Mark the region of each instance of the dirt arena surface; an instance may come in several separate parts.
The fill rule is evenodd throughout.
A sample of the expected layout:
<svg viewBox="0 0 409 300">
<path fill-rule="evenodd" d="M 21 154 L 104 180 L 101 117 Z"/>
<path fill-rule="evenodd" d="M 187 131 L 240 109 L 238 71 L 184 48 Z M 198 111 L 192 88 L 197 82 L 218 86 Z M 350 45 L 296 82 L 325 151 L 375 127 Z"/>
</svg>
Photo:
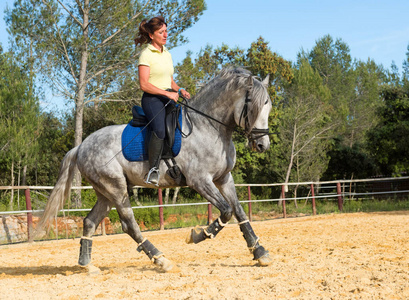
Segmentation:
<svg viewBox="0 0 409 300">
<path fill-rule="evenodd" d="M 100 269 L 100 274 L 89 274 L 85 269 L 78 267 L 79 239 L 6 245 L 0 247 L 0 299 L 409 299 L 409 212 L 385 212 L 377 213 L 337 214 L 320 216 L 283 219 L 252 223 L 256 234 L 261 238 L 261 242 L 270 252 L 273 262 L 269 267 L 259 267 L 252 260 L 237 224 L 230 224 L 213 240 L 208 240 L 196 245 L 185 245 L 185 238 L 191 229 L 179 229 L 144 233 L 147 238 L 177 264 L 179 271 L 164 274 L 151 263 L 145 255 L 136 251 L 136 244 L 126 234 L 94 237 L 92 258 L 94 265 Z"/>
</svg>

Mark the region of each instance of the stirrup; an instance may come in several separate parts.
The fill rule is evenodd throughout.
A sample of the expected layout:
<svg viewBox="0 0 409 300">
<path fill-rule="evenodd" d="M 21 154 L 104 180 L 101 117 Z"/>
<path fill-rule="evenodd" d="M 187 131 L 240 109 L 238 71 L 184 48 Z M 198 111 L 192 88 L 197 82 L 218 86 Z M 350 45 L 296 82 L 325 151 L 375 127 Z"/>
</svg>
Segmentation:
<svg viewBox="0 0 409 300">
<path fill-rule="evenodd" d="M 154 167 L 149 170 L 149 171 L 146 178 L 145 183 L 150 184 L 157 186 L 159 186 L 159 169 L 156 167 Z M 157 180 L 151 180 L 151 175 L 153 174 L 156 173 L 157 175 Z"/>
</svg>

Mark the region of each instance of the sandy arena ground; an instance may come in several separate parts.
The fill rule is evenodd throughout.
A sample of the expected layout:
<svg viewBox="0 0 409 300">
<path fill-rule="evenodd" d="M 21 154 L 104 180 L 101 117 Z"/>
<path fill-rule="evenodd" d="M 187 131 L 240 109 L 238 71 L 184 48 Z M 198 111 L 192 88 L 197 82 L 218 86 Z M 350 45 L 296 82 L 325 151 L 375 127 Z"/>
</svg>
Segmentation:
<svg viewBox="0 0 409 300">
<path fill-rule="evenodd" d="M 178 265 L 178 272 L 163 273 L 152 264 L 145 255 L 137 252 L 135 243 L 125 234 L 94 238 L 92 258 L 94 265 L 100 268 L 100 274 L 91 274 L 77 266 L 79 239 L 18 244 L 0 246 L 0 299 L 409 299 L 409 212 L 340 214 L 310 217 L 282 219 L 253 223 L 254 229 L 261 239 L 261 243 L 269 250 L 274 263 L 267 267 L 260 267 L 252 260 L 238 226 L 230 223 L 214 240 L 208 240 L 196 245 L 185 245 L 185 239 L 190 229 L 180 229 L 144 233 L 147 238 Z"/>
</svg>

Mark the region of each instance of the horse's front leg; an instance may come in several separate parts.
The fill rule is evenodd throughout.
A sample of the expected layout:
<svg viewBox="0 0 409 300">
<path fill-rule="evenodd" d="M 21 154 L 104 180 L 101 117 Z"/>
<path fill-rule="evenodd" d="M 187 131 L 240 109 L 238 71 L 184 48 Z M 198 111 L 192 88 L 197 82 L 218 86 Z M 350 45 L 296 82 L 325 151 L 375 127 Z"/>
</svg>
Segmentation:
<svg viewBox="0 0 409 300">
<path fill-rule="evenodd" d="M 247 243 L 247 245 L 250 251 L 254 256 L 253 259 L 258 261 L 260 265 L 268 265 L 272 262 L 268 251 L 264 247 L 259 244 L 259 239 L 254 232 L 250 223 L 242 207 L 239 202 L 236 191 L 233 179 L 230 173 L 216 183 L 220 191 L 224 197 L 228 202 L 233 209 L 234 214 L 239 223 L 240 228 Z"/>
<path fill-rule="evenodd" d="M 194 228 L 189 235 L 186 240 L 187 243 L 194 243 L 196 244 L 206 239 L 213 238 L 220 232 L 231 218 L 233 213 L 232 209 L 228 202 L 225 200 L 223 196 L 215 185 L 210 179 L 202 179 L 196 182 L 190 182 L 189 186 L 197 191 L 201 195 L 217 208 L 218 208 L 221 214 L 219 218 L 217 219 L 206 228 L 205 229 L 198 227 Z"/>
</svg>

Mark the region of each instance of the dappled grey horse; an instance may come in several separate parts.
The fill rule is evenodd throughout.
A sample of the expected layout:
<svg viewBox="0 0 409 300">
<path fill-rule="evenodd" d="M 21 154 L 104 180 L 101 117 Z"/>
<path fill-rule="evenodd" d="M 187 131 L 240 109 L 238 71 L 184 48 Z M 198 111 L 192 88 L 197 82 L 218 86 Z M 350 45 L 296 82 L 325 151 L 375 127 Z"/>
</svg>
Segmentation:
<svg viewBox="0 0 409 300">
<path fill-rule="evenodd" d="M 268 78 L 261 82 L 244 69 L 238 68 L 228 68 L 223 70 L 203 88 L 189 103 L 189 113 L 192 132 L 183 141 L 179 155 L 175 159 L 182 174 L 182 180 L 177 183 L 168 175 L 161 175 L 158 187 L 163 188 L 179 186 L 188 186 L 200 194 L 220 211 L 220 217 L 205 228 L 192 229 L 186 241 L 190 243 L 196 243 L 213 238 L 225 227 L 234 214 L 242 232 L 248 248 L 260 265 L 268 265 L 271 261 L 268 251 L 259 243 L 259 239 L 254 232 L 238 199 L 231 171 L 235 165 L 236 153 L 232 138 L 232 134 L 237 126 L 242 127 L 253 149 L 261 153 L 269 149 L 268 118 L 272 104 L 267 92 Z M 103 128 L 88 136 L 81 145 L 70 150 L 63 159 L 58 180 L 50 196 L 38 228 L 41 228 L 62 209 L 64 202 L 69 196 L 75 166 L 93 187 L 97 196 L 97 202 L 84 221 L 83 236 L 81 240 L 79 264 L 83 266 L 89 265 L 91 261 L 92 237 L 98 225 L 107 215 L 114 205 L 117 209 L 124 232 L 130 235 L 138 244 L 138 251 L 142 251 L 157 265 L 167 272 L 175 265 L 148 240 L 144 238 L 135 220 L 128 193 L 128 186 L 148 186 L 143 179 L 149 168 L 148 162 L 130 162 L 125 159 L 121 151 L 121 134 L 126 125 L 117 125 Z M 161 161 L 160 174 L 166 174 L 166 164 Z M 187 124 L 186 113 L 183 109 L 183 124 Z M 203 112 L 212 118 L 204 116 L 197 112 Z"/>
</svg>

